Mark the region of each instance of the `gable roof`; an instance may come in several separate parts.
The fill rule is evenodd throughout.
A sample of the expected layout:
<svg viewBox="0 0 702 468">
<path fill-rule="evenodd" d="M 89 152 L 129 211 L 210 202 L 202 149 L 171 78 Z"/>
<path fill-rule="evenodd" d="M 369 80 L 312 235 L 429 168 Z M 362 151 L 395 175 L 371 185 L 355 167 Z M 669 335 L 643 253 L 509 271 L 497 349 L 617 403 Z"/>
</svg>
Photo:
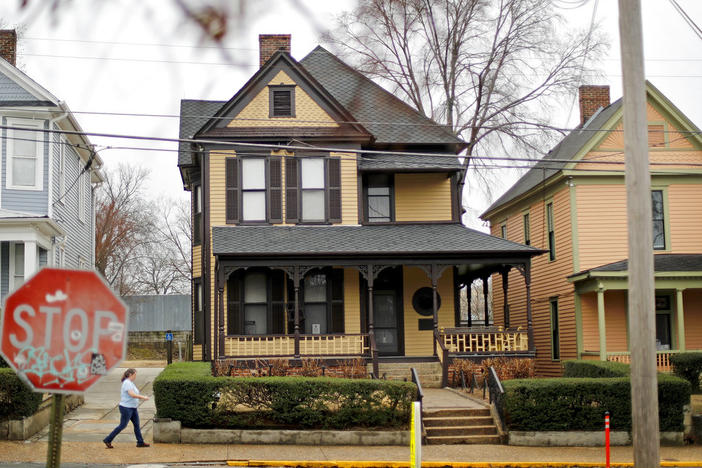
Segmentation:
<svg viewBox="0 0 702 468">
<path fill-rule="evenodd" d="M 304 68 L 350 112 L 375 138 L 377 144 L 444 144 L 463 145 L 464 142 L 443 126 L 429 119 L 389 92 L 345 63 L 321 46 L 317 47 L 299 62 Z"/>
<path fill-rule="evenodd" d="M 5 90 L 10 92 L 9 99 L 7 95 L 0 101 L 0 105 L 11 106 L 59 106 L 60 100 L 18 68 L 2 58 L 0 58 L 0 74 L 4 75 L 3 83 Z"/>
<path fill-rule="evenodd" d="M 181 100 L 179 134 L 179 139 L 192 139 L 201 127 L 210 120 L 210 117 L 216 113 L 227 101 L 191 100 Z M 178 161 L 178 166 L 187 166 L 193 164 L 190 143 L 179 142 Z"/>
</svg>

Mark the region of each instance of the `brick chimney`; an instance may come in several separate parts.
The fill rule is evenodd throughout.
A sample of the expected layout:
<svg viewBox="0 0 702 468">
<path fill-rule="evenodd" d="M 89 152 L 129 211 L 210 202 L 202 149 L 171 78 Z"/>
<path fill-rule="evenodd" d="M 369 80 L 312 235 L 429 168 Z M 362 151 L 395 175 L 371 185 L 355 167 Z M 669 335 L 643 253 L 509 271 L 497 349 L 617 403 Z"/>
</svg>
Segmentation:
<svg viewBox="0 0 702 468">
<path fill-rule="evenodd" d="M 269 60 L 274 53 L 280 50 L 290 53 L 291 47 L 291 34 L 261 34 L 259 37 L 259 50 L 260 60 L 259 67 L 263 66 L 263 64 Z"/>
<path fill-rule="evenodd" d="M 608 85 L 585 85 L 579 87 L 579 97 L 581 121 L 581 126 L 601 107 L 607 107 L 610 103 L 610 89 Z"/>
<path fill-rule="evenodd" d="M 1 57 L 13 65 L 16 65 L 16 51 L 17 37 L 15 29 L 5 29 L 0 31 L 0 57 Z"/>
</svg>

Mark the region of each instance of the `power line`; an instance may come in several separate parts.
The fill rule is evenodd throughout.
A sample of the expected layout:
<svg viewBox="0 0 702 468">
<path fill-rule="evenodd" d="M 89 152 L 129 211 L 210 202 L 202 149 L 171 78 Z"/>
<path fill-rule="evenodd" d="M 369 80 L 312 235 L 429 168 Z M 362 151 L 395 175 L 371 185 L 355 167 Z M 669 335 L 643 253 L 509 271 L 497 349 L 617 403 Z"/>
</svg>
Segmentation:
<svg viewBox="0 0 702 468">
<path fill-rule="evenodd" d="M 675 10 L 679 13 L 684 20 L 691 28 L 696 35 L 702 40 L 702 30 L 677 2 L 677 0 L 669 0 L 673 6 Z"/>
</svg>

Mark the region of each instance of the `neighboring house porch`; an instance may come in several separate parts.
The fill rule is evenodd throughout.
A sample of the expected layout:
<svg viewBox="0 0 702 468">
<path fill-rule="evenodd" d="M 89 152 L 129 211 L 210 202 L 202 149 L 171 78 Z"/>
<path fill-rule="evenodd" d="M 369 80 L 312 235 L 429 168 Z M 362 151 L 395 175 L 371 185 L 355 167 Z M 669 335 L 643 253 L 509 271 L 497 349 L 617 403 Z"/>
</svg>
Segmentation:
<svg viewBox="0 0 702 468">
<path fill-rule="evenodd" d="M 579 353 L 582 358 L 630 363 L 629 340 L 629 319 L 627 315 L 627 300 L 628 286 L 627 261 L 625 260 L 594 268 L 570 276 L 569 281 L 574 284 L 576 297 L 576 315 L 578 322 L 578 342 L 582 343 Z M 688 351 L 702 351 L 702 254 L 658 254 L 654 256 L 657 365 L 660 371 L 671 371 L 670 356 L 676 353 Z"/>
<path fill-rule="evenodd" d="M 239 359 L 312 357 L 326 359 L 364 358 L 373 364 L 377 376 L 378 360 L 440 360 L 447 372 L 450 359 L 456 357 L 533 356 L 531 327 L 498 329 L 485 322 L 477 324 L 461 318 L 460 290 L 477 279 L 486 279 L 495 273 L 507 273 L 514 268 L 523 273 L 525 295 L 530 295 L 530 260 L 539 250 L 487 235 L 458 224 L 412 224 L 376 226 L 246 226 L 213 228 L 213 253 L 216 258 L 214 287 L 215 295 L 214 357 Z M 210 329 L 204 315 L 196 324 L 196 342 L 203 341 L 202 330 Z M 509 306 L 505 306 L 504 323 L 509 324 Z M 531 324 L 529 306 L 525 312 Z"/>
</svg>

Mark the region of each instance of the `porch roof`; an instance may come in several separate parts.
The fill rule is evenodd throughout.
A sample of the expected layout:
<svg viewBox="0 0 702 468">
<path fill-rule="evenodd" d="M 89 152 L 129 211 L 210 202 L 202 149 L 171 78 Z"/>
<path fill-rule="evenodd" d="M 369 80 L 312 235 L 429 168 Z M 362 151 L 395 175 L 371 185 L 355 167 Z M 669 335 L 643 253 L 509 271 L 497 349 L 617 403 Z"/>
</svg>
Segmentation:
<svg viewBox="0 0 702 468">
<path fill-rule="evenodd" d="M 303 226 L 213 226 L 213 254 L 236 257 L 251 256 L 347 256 L 456 255 L 460 256 L 493 254 L 501 256 L 529 258 L 543 252 L 535 248 L 503 239 L 454 223 L 448 224 L 422 224 Z"/>
<path fill-rule="evenodd" d="M 654 269 L 655 273 L 690 272 L 702 272 L 702 254 L 656 254 L 654 257 Z M 626 273 L 628 270 L 628 259 L 627 259 L 603 265 L 579 272 L 569 276 L 568 279 L 572 282 L 595 276 L 606 276 L 611 273 Z"/>
</svg>

